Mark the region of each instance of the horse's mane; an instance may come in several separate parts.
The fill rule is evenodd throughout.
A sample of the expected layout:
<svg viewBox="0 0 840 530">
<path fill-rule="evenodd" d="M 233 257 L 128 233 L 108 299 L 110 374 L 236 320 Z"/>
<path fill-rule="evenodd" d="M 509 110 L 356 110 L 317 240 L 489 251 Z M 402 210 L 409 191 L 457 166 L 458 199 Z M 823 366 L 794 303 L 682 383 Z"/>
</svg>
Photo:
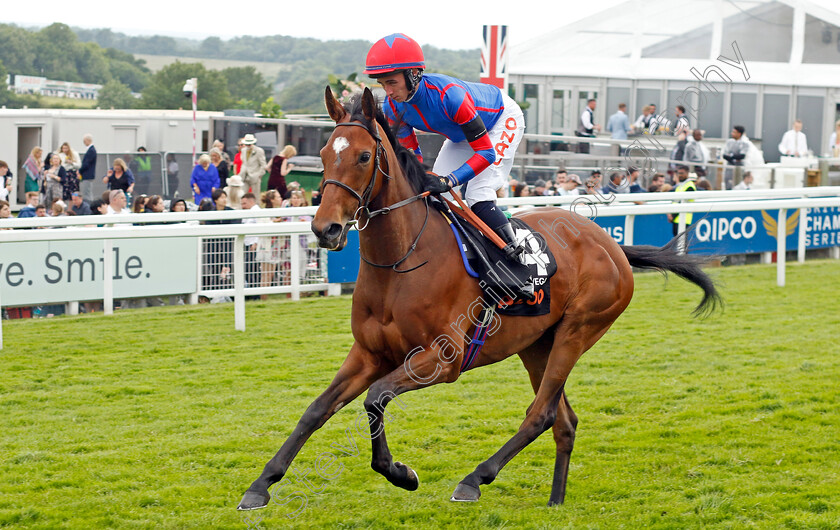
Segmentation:
<svg viewBox="0 0 840 530">
<path fill-rule="evenodd" d="M 375 117 L 385 134 L 389 142 L 394 149 L 396 157 L 404 175 L 416 193 L 420 193 L 423 189 L 426 170 L 414 153 L 401 145 L 397 140 L 395 131 L 399 128 L 402 120 L 397 119 L 397 124 L 392 128 L 381 109 L 377 106 Z M 367 120 L 362 109 L 362 93 L 356 93 L 344 107 L 351 114 L 351 120 L 361 122 L 372 131 L 376 130 L 374 125 Z"/>
</svg>

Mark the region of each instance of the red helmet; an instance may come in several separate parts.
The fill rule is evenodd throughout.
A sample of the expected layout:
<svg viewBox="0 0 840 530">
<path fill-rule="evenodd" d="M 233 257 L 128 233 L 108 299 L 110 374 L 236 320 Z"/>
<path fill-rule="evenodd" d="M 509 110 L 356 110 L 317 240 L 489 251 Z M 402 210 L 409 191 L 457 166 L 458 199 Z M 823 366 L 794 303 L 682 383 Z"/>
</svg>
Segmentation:
<svg viewBox="0 0 840 530">
<path fill-rule="evenodd" d="M 425 69 L 425 64 L 422 49 L 413 39 L 401 33 L 395 33 L 381 39 L 372 46 L 367 55 L 364 73 L 372 77 L 390 74 L 396 71 L 413 68 Z"/>
</svg>

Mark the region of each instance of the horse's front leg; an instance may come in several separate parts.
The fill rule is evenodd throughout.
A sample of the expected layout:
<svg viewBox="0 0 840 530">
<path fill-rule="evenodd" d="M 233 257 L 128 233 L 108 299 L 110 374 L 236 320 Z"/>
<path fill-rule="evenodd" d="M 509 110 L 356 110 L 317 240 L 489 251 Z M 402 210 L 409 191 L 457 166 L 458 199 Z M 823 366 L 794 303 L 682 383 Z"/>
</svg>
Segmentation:
<svg viewBox="0 0 840 530">
<path fill-rule="evenodd" d="M 427 350 L 415 350 L 406 360 L 404 364 L 371 385 L 364 403 L 370 427 L 372 443 L 372 456 L 371 467 L 393 484 L 410 491 L 416 490 L 419 486 L 419 478 L 416 472 L 403 463 L 394 461 L 386 439 L 383 420 L 386 405 L 402 393 L 444 382 L 453 382 L 459 377 L 462 352 L 460 345 L 456 350 L 452 343 L 438 344 Z M 402 405 L 397 398 L 398 405 Z"/>
<path fill-rule="evenodd" d="M 364 350 L 356 342 L 351 349 L 347 357 L 330 385 L 307 409 L 299 421 L 293 432 L 273 458 L 267 463 L 260 477 L 250 485 L 238 507 L 239 510 L 251 510 L 266 507 L 270 499 L 269 487 L 282 479 L 292 461 L 311 435 L 325 423 L 331 416 L 358 396 L 382 375 L 383 369 L 380 362 L 375 362 L 370 353 Z"/>
</svg>

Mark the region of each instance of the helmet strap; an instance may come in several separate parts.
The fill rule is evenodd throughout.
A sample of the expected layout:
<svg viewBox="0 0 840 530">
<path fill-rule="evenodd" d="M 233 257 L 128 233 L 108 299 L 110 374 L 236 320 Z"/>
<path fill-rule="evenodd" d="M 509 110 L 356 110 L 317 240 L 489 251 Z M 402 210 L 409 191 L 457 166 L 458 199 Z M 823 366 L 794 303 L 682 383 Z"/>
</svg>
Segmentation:
<svg viewBox="0 0 840 530">
<path fill-rule="evenodd" d="M 411 99 L 416 91 L 422 77 L 422 69 L 405 69 L 403 73 L 408 91 L 408 98 L 406 99 Z"/>
</svg>

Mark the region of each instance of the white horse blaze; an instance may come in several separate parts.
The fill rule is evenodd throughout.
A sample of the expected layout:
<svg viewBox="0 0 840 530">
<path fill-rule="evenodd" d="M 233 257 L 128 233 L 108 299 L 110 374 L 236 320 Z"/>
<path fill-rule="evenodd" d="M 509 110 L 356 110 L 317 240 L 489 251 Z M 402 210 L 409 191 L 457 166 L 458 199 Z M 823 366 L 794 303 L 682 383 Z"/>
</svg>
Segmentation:
<svg viewBox="0 0 840 530">
<path fill-rule="evenodd" d="M 333 149 L 337 156 L 339 156 L 341 152 L 345 149 L 350 145 L 348 140 L 344 137 L 336 137 L 333 143 Z"/>
</svg>

